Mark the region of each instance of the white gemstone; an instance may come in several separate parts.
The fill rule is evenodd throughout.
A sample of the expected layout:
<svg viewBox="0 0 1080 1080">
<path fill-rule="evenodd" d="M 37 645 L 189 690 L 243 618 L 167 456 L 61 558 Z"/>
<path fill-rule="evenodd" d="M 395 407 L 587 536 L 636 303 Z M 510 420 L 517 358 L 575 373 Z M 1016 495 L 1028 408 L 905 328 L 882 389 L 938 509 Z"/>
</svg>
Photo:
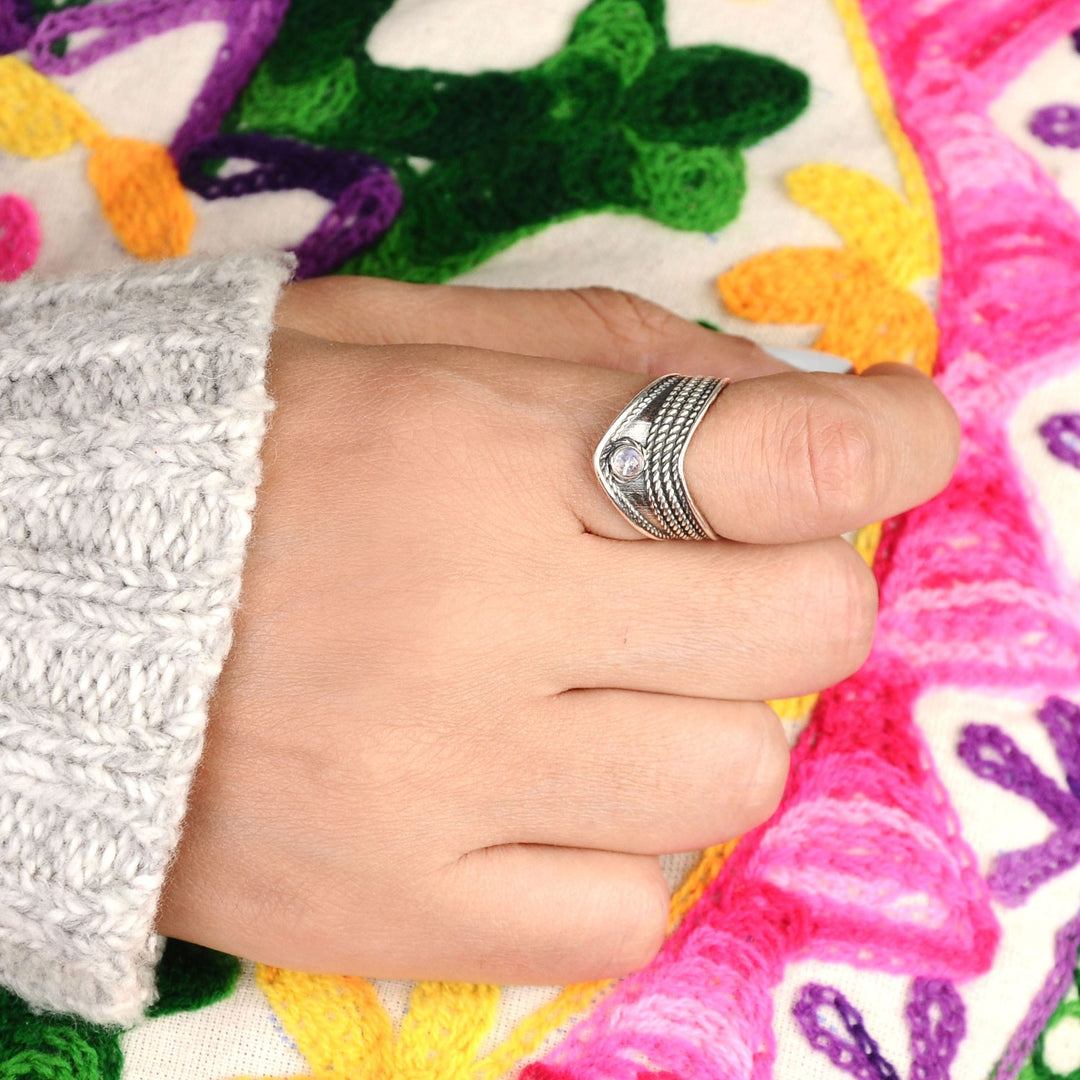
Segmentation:
<svg viewBox="0 0 1080 1080">
<path fill-rule="evenodd" d="M 645 464 L 644 454 L 639 446 L 631 442 L 624 442 L 615 448 L 611 455 L 610 465 L 613 474 L 619 481 L 630 482 L 637 478 L 643 471 Z"/>
</svg>

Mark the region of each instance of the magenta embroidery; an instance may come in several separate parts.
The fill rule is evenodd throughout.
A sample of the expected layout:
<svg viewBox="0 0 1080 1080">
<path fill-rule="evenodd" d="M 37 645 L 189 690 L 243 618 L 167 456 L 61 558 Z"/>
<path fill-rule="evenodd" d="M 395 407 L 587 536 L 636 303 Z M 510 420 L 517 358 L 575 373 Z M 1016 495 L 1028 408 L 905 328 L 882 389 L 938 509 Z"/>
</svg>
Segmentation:
<svg viewBox="0 0 1080 1080">
<path fill-rule="evenodd" d="M 1040 426 L 1039 431 L 1045 442 L 1050 453 L 1076 468 L 1080 469 L 1080 414 L 1059 414 L 1052 417 Z"/>
<path fill-rule="evenodd" d="M 636 1080 L 666 1072 L 679 1080 L 761 1080 L 771 1077 L 775 1050 L 771 996 L 791 959 L 816 958 L 932 979 L 960 980 L 986 971 L 992 961 L 999 933 L 987 891 L 912 719 L 912 707 L 922 686 L 904 662 L 875 654 L 857 675 L 825 694 L 794 752 L 788 790 L 773 820 L 744 837 L 721 874 L 670 937 L 651 967 L 627 977 L 540 1063 L 526 1067 L 520 1080 Z M 653 1019 L 662 1008 L 663 1025 Z"/>
<path fill-rule="evenodd" d="M 257 192 L 306 188 L 334 204 L 332 208 L 308 237 L 294 250 L 298 258 L 297 276 L 303 278 L 326 274 L 352 254 L 373 244 L 390 227 L 402 204 L 401 190 L 386 164 L 358 152 L 327 149 L 257 133 L 216 136 L 198 145 L 181 164 L 181 175 L 185 185 L 208 200 L 237 197 Z M 222 177 L 206 172 L 208 163 L 223 160 L 249 164 L 251 168 Z"/>
<path fill-rule="evenodd" d="M 1028 848 L 999 855 L 987 880 L 995 897 L 1008 906 L 1017 906 L 1042 884 L 1080 862 L 1080 707 L 1059 697 L 1050 697 L 1037 714 L 1047 731 L 1066 773 L 1068 791 L 1064 791 L 1041 771 L 1007 734 L 995 726 L 974 724 L 964 728 L 958 754 L 977 775 L 1033 802 L 1057 828 L 1046 841 Z"/>
<path fill-rule="evenodd" d="M 793 1009 L 795 1018 L 811 1045 L 828 1056 L 835 1066 L 858 1080 L 899 1080 L 899 1072 L 883 1056 L 876 1041 L 867 1031 L 861 1014 L 838 989 L 810 983 L 804 987 Z M 951 983 L 945 980 L 915 979 L 912 985 L 912 996 L 905 1013 L 911 1035 L 912 1061 L 910 1080 L 949 1080 L 949 1070 L 965 1032 L 965 1012 L 962 1000 Z"/>
<path fill-rule="evenodd" d="M 17 195 L 0 195 L 0 281 L 13 281 L 34 265 L 41 245 L 41 236 L 36 211 L 28 201 Z"/>
<path fill-rule="evenodd" d="M 212 20 L 224 22 L 227 32 L 212 69 L 188 117 L 174 137 L 169 149 L 179 161 L 191 148 L 217 131 L 220 123 L 279 29 L 289 0 L 203 0 L 199 4 L 185 0 L 118 0 L 114 3 L 97 3 L 50 13 L 43 18 L 29 44 L 34 66 L 45 74 L 71 75 L 143 39 L 197 22 Z M 97 30 L 90 40 L 67 49 L 62 57 L 52 51 L 53 45 L 69 35 Z"/>
<path fill-rule="evenodd" d="M 1030 123 L 1030 131 L 1048 146 L 1061 146 L 1073 149 L 1080 148 L 1080 106 L 1069 104 L 1055 104 L 1038 110 Z"/>
</svg>

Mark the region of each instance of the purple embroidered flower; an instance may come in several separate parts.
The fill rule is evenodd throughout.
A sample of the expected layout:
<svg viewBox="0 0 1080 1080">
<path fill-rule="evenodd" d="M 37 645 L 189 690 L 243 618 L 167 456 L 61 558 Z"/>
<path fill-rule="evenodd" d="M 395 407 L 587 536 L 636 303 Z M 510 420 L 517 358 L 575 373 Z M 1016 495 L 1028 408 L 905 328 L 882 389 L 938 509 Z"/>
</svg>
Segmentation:
<svg viewBox="0 0 1080 1080">
<path fill-rule="evenodd" d="M 965 727 L 958 750 L 959 756 L 978 775 L 1033 802 L 1058 827 L 1045 842 L 998 856 L 986 881 L 994 896 L 1006 906 L 1018 906 L 1043 883 L 1076 865 L 1080 860 L 1080 707 L 1060 697 L 1050 697 L 1037 714 L 1048 733 L 1066 773 L 1068 790 L 1064 791 L 1051 779 L 1044 775 L 1030 758 L 1000 729 L 991 725 L 973 724 Z"/>
<path fill-rule="evenodd" d="M 866 1029 L 862 1016 L 838 989 L 809 983 L 801 992 L 792 1011 L 805 1036 L 814 1048 L 826 1054 L 837 1067 L 858 1080 L 899 1080 L 899 1072 L 881 1053 L 878 1044 Z M 966 1029 L 964 1004 L 950 981 L 917 978 L 912 985 L 912 997 L 905 1012 L 911 1036 L 912 1063 L 909 1080 L 949 1080 L 949 1070 Z"/>
<path fill-rule="evenodd" d="M 1041 425 L 1039 431 L 1045 442 L 1050 453 L 1076 468 L 1080 469 L 1080 414 L 1056 414 Z"/>
<path fill-rule="evenodd" d="M 1044 143 L 1050 146 L 1063 146 L 1072 149 L 1080 149 L 1080 106 L 1065 103 L 1047 106 L 1037 111 L 1030 123 L 1030 131 Z"/>
</svg>

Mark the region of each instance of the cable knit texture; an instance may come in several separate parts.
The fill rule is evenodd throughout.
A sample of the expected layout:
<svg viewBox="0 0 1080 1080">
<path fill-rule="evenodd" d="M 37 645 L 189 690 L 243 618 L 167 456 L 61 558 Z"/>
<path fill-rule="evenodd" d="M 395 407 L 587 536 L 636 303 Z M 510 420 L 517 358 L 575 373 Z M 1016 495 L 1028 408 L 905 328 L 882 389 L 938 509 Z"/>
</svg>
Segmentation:
<svg viewBox="0 0 1080 1080">
<path fill-rule="evenodd" d="M 161 951 L 153 920 L 165 870 L 177 842 L 190 779 L 200 755 L 210 693 L 226 656 L 260 467 L 259 452 L 269 406 L 263 377 L 274 302 L 291 264 L 286 256 L 178 263 L 57 283 L 22 282 L 0 289 L 0 981 L 36 1006 L 73 1012 L 102 1023 L 132 1024 L 154 999 L 153 965 Z"/>
</svg>

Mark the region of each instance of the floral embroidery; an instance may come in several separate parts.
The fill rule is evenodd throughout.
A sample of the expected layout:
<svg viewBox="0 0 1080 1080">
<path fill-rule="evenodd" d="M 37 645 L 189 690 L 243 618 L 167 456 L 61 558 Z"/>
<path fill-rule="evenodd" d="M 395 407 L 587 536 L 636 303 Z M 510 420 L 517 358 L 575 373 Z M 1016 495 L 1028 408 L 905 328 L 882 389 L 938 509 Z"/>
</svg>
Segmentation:
<svg viewBox="0 0 1080 1080">
<path fill-rule="evenodd" d="M 810 983 L 804 987 L 792 1012 L 811 1046 L 828 1056 L 836 1067 L 859 1080 L 899 1080 L 899 1073 L 881 1054 L 877 1043 L 865 1027 L 862 1016 L 838 989 Z M 965 1012 L 962 1000 L 951 983 L 944 980 L 916 979 L 912 985 L 912 996 L 906 1011 L 911 1036 L 912 1058 L 910 1080 L 949 1080 L 949 1071 L 965 1032 Z"/>
<path fill-rule="evenodd" d="M 749 258 L 718 278 L 720 298 L 734 315 L 754 321 L 823 325 L 814 347 L 847 358 L 859 370 L 884 360 L 912 363 L 929 374 L 936 355 L 937 327 L 931 310 L 909 287 L 938 273 L 936 235 L 922 208 L 910 206 L 892 190 L 864 173 L 834 165 L 807 165 L 786 177 L 791 199 L 830 222 L 846 245 L 842 248 L 781 249 Z"/>
<path fill-rule="evenodd" d="M 103 212 L 125 250 L 143 259 L 163 259 L 187 253 L 196 220 L 193 208 L 183 190 L 172 158 L 164 147 L 135 139 L 112 137 L 65 92 L 13 55 L 0 57 L 0 149 L 23 157 L 44 158 L 63 153 L 81 141 L 91 151 L 87 166 L 89 180 L 97 192 Z"/>
<path fill-rule="evenodd" d="M 1041 884 L 1080 863 L 1080 707 L 1060 697 L 1050 697 L 1037 714 L 1049 736 L 1066 773 L 1068 790 L 1064 791 L 1041 771 L 1004 731 L 992 725 L 972 724 L 964 728 L 958 753 L 975 774 L 1027 799 L 1037 806 L 1057 828 L 1046 841 L 1028 848 L 999 855 L 987 879 L 994 896 L 1008 906 L 1021 905 Z"/>
<path fill-rule="evenodd" d="M 62 152 L 81 140 L 93 150 L 87 172 L 120 242 L 131 253 L 150 260 L 187 253 L 195 226 L 195 214 L 178 180 L 177 160 L 187 186 L 209 199 L 305 186 L 332 204 L 314 230 L 296 248 L 299 277 L 325 273 L 378 240 L 400 209 L 401 193 L 388 168 L 367 155 L 323 149 L 258 134 L 220 138 L 214 132 L 279 28 L 288 0 L 262 0 L 241 4 L 226 0 L 197 4 L 187 0 L 131 0 L 73 5 L 45 14 L 35 29 L 32 10 L 1 0 L 0 34 L 28 48 L 38 75 L 12 57 L 4 82 L 18 95 L 4 149 L 40 157 Z M 139 41 L 208 19 L 223 23 L 226 37 L 188 114 L 166 148 L 134 139 L 111 138 L 69 97 L 42 76 L 72 76 Z M 250 166 L 245 172 L 220 179 L 209 173 L 211 161 L 219 168 L 222 158 Z M 29 122 L 33 135 L 18 133 Z"/>
<path fill-rule="evenodd" d="M 654 0 L 595 0 L 578 15 L 565 49 L 531 70 L 473 75 L 382 67 L 369 57 L 363 43 L 392 0 L 365 0 L 334 9 L 336 33 L 326 33 L 327 11 L 315 0 L 294 0 L 279 38 L 243 94 L 225 127 L 242 132 L 254 130 L 372 153 L 392 166 L 404 190 L 404 211 L 377 248 L 346 263 L 345 271 L 416 280 L 444 280 L 551 223 L 598 210 L 639 213 L 677 228 L 717 230 L 736 217 L 746 188 L 741 150 L 790 123 L 808 103 L 808 82 L 803 74 L 773 59 L 719 46 L 672 49 L 667 40 L 663 4 Z"/>
<path fill-rule="evenodd" d="M 178 161 L 198 142 L 212 135 L 278 30 L 288 0 L 246 0 L 242 4 L 227 0 L 117 0 L 111 3 L 98 3 L 72 7 L 45 16 L 28 44 L 36 69 L 48 75 L 72 75 L 143 39 L 196 22 L 212 20 L 223 22 L 227 33 L 210 72 L 185 121 L 172 140 L 169 150 Z M 71 35 L 90 33 L 89 42 L 57 52 L 57 46 Z"/>
</svg>

